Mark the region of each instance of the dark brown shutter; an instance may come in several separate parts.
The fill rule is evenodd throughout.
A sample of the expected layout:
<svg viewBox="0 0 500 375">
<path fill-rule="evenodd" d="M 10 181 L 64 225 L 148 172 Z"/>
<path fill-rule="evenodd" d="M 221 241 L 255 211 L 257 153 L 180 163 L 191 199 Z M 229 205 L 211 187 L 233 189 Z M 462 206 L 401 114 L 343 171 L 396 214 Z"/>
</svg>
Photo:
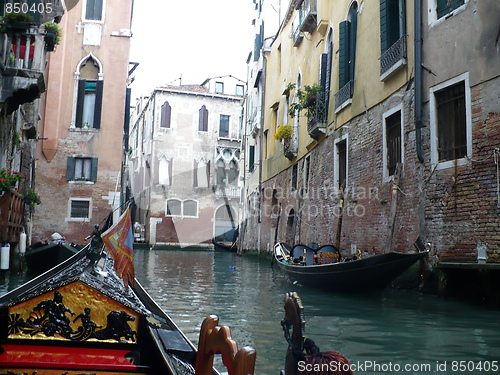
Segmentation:
<svg viewBox="0 0 500 375">
<path fill-rule="evenodd" d="M 80 128 L 82 127 L 83 111 L 83 107 L 85 96 L 85 90 L 86 80 L 78 80 L 77 99 L 76 113 L 75 122 L 75 127 Z"/>
<path fill-rule="evenodd" d="M 96 82 L 96 97 L 94 115 L 94 123 L 93 127 L 97 129 L 100 129 L 101 117 L 102 108 L 103 94 L 103 82 L 104 81 L 100 80 Z"/>
</svg>

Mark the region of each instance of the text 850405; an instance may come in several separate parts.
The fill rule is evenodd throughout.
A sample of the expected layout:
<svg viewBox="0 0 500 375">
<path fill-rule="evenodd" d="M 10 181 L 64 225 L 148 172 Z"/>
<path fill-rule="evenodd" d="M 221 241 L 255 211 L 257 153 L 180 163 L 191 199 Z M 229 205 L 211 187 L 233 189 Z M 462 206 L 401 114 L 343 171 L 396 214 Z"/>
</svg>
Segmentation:
<svg viewBox="0 0 500 375">
<path fill-rule="evenodd" d="M 41 2 L 37 4 L 17 3 L 6 3 L 4 11 L 5 14 L 10 13 L 51 13 L 53 9 L 52 3 L 43 3 Z"/>
</svg>

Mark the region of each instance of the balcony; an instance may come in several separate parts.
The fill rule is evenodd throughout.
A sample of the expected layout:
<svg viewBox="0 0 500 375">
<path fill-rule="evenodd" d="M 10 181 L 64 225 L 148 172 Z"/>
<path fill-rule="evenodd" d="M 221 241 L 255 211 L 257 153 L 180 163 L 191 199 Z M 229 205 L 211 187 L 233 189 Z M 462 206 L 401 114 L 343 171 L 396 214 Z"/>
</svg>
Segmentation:
<svg viewBox="0 0 500 375">
<path fill-rule="evenodd" d="M 337 113 L 348 105 L 351 104 L 354 90 L 354 80 L 349 80 L 335 95 L 335 112 Z"/>
<path fill-rule="evenodd" d="M 389 79 L 400 67 L 406 65 L 406 34 L 399 39 L 389 48 L 383 53 L 379 59 L 380 61 L 380 80 L 385 81 Z"/>
<path fill-rule="evenodd" d="M 326 134 L 327 110 L 327 101 L 324 93 L 320 91 L 317 96 L 317 97 L 308 109 L 307 113 L 308 121 L 308 132 L 311 137 L 315 139 L 319 139 L 321 135 Z"/>
<path fill-rule="evenodd" d="M 296 9 L 298 9 L 299 16 L 300 32 L 307 32 L 312 33 L 317 25 L 317 0 L 299 0 L 296 4 Z"/>
<path fill-rule="evenodd" d="M 24 204 L 22 195 L 12 190 L 8 190 L 0 193 L 0 218 L 0 241 L 15 242 L 19 242 L 19 236 L 23 229 Z"/>
<path fill-rule="evenodd" d="M 284 155 L 287 159 L 292 160 L 296 158 L 298 149 L 297 144 L 297 143 L 294 136 L 291 137 L 283 140 L 283 147 Z"/>
<path fill-rule="evenodd" d="M 39 27 L 31 23 L 17 23 L 5 23 L 1 25 L 0 34 L 0 72 L 2 77 L 1 81 L 0 100 L 1 103 L 7 103 L 7 113 L 11 113 L 17 109 L 22 104 L 34 101 L 46 90 L 43 71 L 45 67 L 45 41 L 44 36 L 40 31 Z"/>
<path fill-rule="evenodd" d="M 219 185 L 217 185 L 214 190 L 215 196 L 217 199 L 226 197 L 227 198 L 240 198 L 241 193 L 241 189 L 239 187 L 231 186 L 229 185 L 224 187 Z"/>
</svg>

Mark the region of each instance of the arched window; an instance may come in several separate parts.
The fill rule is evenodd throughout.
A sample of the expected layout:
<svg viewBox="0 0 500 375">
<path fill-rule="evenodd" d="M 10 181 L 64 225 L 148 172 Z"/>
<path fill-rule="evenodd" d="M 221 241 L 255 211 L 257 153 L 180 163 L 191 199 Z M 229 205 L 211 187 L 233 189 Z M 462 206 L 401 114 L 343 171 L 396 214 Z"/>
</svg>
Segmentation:
<svg viewBox="0 0 500 375">
<path fill-rule="evenodd" d="M 197 202 L 193 200 L 185 200 L 183 203 L 183 216 L 193 217 L 197 217 L 198 215 L 198 202 Z"/>
<path fill-rule="evenodd" d="M 170 128 L 171 126 L 171 107 L 168 101 L 165 101 L 161 108 L 161 112 L 160 127 L 163 128 Z"/>
<path fill-rule="evenodd" d="M 194 187 L 205 188 L 209 188 L 210 170 L 210 161 L 206 162 L 203 160 L 198 160 L 200 161 L 195 160 L 194 163 Z"/>
<path fill-rule="evenodd" d="M 222 186 L 226 185 L 227 180 L 226 179 L 226 175 L 225 164 L 223 160 L 219 159 L 216 164 L 216 184 L 218 185 L 222 185 Z"/>
<path fill-rule="evenodd" d="M 199 112 L 199 124 L 198 131 L 202 131 L 207 132 L 208 130 L 208 110 L 204 104 L 200 109 Z"/>
<path fill-rule="evenodd" d="M 166 216 L 181 216 L 182 214 L 182 203 L 180 200 L 174 199 L 168 199 L 166 205 Z"/>
<path fill-rule="evenodd" d="M 235 160 L 232 160 L 229 164 L 229 168 L 227 171 L 227 183 L 231 185 L 237 185 L 238 181 L 238 177 L 239 173 L 237 164 Z"/>
<path fill-rule="evenodd" d="M 77 79 L 76 107 L 75 120 L 75 127 L 80 128 L 93 128 L 100 129 L 103 92 L 102 66 L 98 59 L 91 53 L 80 62 L 76 75 Z"/>
</svg>

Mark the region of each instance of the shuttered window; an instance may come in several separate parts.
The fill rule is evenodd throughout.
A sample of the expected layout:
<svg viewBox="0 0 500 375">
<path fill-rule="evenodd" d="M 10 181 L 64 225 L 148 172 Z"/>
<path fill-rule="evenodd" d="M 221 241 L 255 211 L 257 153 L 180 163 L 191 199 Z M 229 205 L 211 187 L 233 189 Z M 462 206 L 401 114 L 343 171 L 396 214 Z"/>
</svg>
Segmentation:
<svg viewBox="0 0 500 375">
<path fill-rule="evenodd" d="M 339 26 L 339 88 L 341 88 L 350 81 L 349 57 L 350 35 L 351 29 L 349 21 L 342 21 Z"/>
<path fill-rule="evenodd" d="M 347 142 L 344 140 L 337 143 L 338 166 L 338 185 L 339 191 L 343 187 L 345 187 L 345 183 L 347 176 Z"/>
<path fill-rule="evenodd" d="M 248 157 L 249 163 L 249 171 L 252 172 L 254 171 L 255 167 L 255 147 L 254 145 L 250 145 L 249 148 L 249 159 Z"/>
<path fill-rule="evenodd" d="M 99 129 L 101 121 L 102 102 L 103 92 L 103 81 L 101 80 L 95 81 L 79 80 L 78 87 L 77 105 L 75 123 L 76 128 L 90 128 Z"/>
<path fill-rule="evenodd" d="M 458 159 L 467 155 L 467 146 L 465 88 L 465 84 L 463 81 L 434 93 L 435 97 L 437 116 L 438 150 L 439 158 L 439 162 Z"/>
<path fill-rule="evenodd" d="M 465 0 L 437 0 L 437 18 L 439 19 L 445 16 L 450 13 L 457 8 L 465 4 Z"/>
<path fill-rule="evenodd" d="M 161 110 L 160 128 L 170 128 L 171 126 L 171 107 L 168 101 L 167 101 L 162 105 Z"/>
<path fill-rule="evenodd" d="M 208 131 L 208 111 L 205 105 L 204 105 L 200 108 L 199 113 L 199 124 L 198 131 Z"/>
<path fill-rule="evenodd" d="M 98 158 L 82 157 L 67 157 L 67 164 L 66 181 L 86 181 L 97 182 Z"/>
<path fill-rule="evenodd" d="M 103 1 L 105 0 L 86 0 L 86 8 L 85 19 L 88 20 L 92 20 L 101 21 L 103 18 Z"/>
<path fill-rule="evenodd" d="M 404 0 L 380 0 L 380 20 L 381 42 L 381 51 L 384 52 L 388 50 L 404 33 Z M 401 9 L 399 8 L 401 3 Z"/>
</svg>

